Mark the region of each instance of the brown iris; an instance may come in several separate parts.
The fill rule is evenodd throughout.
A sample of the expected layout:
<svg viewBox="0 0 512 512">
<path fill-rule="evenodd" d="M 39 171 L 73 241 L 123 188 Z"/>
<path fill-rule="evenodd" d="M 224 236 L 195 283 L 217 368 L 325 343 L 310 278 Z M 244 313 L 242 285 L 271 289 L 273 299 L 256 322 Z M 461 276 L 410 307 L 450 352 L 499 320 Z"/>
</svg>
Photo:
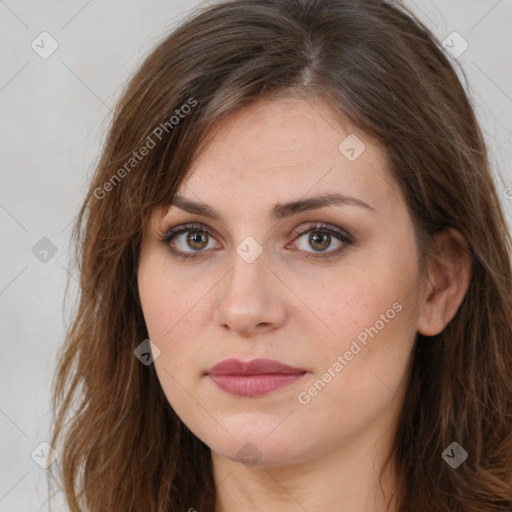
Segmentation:
<svg viewBox="0 0 512 512">
<path fill-rule="evenodd" d="M 316 250 L 323 250 L 328 248 L 330 244 L 330 234 L 324 233 L 317 231 L 312 231 L 309 235 L 308 240 L 312 247 Z"/>
<path fill-rule="evenodd" d="M 201 250 L 207 245 L 208 241 L 208 234 L 204 232 L 198 231 L 191 231 L 187 236 L 187 242 L 190 247 L 195 250 Z"/>
</svg>

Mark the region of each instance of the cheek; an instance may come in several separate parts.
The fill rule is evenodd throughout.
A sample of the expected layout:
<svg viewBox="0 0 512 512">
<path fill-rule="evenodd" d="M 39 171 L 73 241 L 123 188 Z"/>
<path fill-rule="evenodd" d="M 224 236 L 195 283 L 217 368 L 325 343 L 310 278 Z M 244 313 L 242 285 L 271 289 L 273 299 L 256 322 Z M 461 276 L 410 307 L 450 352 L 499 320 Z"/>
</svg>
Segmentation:
<svg viewBox="0 0 512 512">
<path fill-rule="evenodd" d="M 401 402 L 397 397 L 402 396 L 407 384 L 407 370 L 414 339 L 414 324 L 411 312 L 411 296 L 407 297 L 407 286 L 398 284 L 396 276 L 381 276 L 380 281 L 372 281 L 368 278 L 354 279 L 338 290 L 342 300 L 334 304 L 330 301 L 330 318 L 329 327 L 335 332 L 324 337 L 314 351 L 315 371 L 300 389 L 297 401 L 307 417 L 315 417 L 318 424 L 331 425 L 333 429 L 348 435 L 354 435 L 383 415 L 396 411 Z"/>
<path fill-rule="evenodd" d="M 200 340 L 205 324 L 208 320 L 207 304 L 209 300 L 207 296 L 215 281 L 210 282 L 205 279 L 195 279 L 184 271 L 177 274 L 169 263 L 168 256 L 155 249 L 142 256 L 138 273 L 138 286 L 143 314 L 149 337 L 160 349 L 160 357 L 154 362 L 165 392 L 177 387 L 174 378 L 184 385 L 201 375 L 205 365 L 201 345 L 193 340 Z"/>
<path fill-rule="evenodd" d="M 198 293 L 200 294 L 201 282 L 192 284 L 184 277 L 172 272 L 168 257 L 157 249 L 149 249 L 142 253 L 137 278 L 142 309 L 150 337 L 163 342 L 174 334 L 183 320 L 188 321 L 189 315 L 193 313 L 194 305 L 198 300 Z"/>
<path fill-rule="evenodd" d="M 414 296 L 417 272 L 414 264 L 406 259 L 398 260 L 390 254 L 388 258 L 381 254 L 377 261 L 347 266 L 347 270 L 341 269 L 339 275 L 326 279 L 317 281 L 315 286 L 297 286 L 297 295 L 308 298 L 303 303 L 316 314 L 306 315 L 310 330 L 314 322 L 320 327 L 313 329 L 317 332 L 322 332 L 325 343 L 333 348 L 348 350 L 350 343 L 358 334 L 366 332 L 375 325 L 379 333 L 392 331 L 406 319 L 411 321 L 413 317 L 409 318 L 411 300 Z M 365 338 L 363 333 L 361 340 Z"/>
<path fill-rule="evenodd" d="M 406 252 L 402 246 L 399 251 L 389 245 L 375 253 L 375 257 L 350 265 L 350 271 L 340 273 L 339 278 L 330 280 L 330 285 L 309 295 L 318 315 L 329 328 L 323 328 L 322 339 L 317 343 L 321 350 L 315 351 L 316 371 L 302 389 L 309 395 L 308 388 L 312 391 L 311 400 L 320 408 L 341 400 L 354 415 L 361 414 L 360 405 L 365 402 L 369 409 L 376 411 L 399 391 L 405 377 L 408 363 L 415 338 L 415 329 L 417 274 L 414 245 Z M 324 388 L 319 379 L 329 382 Z M 317 386 L 313 390 L 307 386 Z"/>
<path fill-rule="evenodd" d="M 155 370 L 162 389 L 169 403 L 182 414 L 192 407 L 190 396 L 186 390 L 191 388 L 190 383 L 199 377 L 201 368 L 197 364 L 200 359 L 200 348 L 189 340 L 196 339 L 194 331 L 198 328 L 194 319 L 198 314 L 197 295 L 192 293 L 194 287 L 186 284 L 185 280 L 169 274 L 169 263 L 155 252 L 149 252 L 141 258 L 138 274 L 138 287 L 143 314 L 149 337 L 159 348 L 161 354 L 154 361 Z M 195 361 L 196 365 L 191 365 L 191 361 Z"/>
</svg>

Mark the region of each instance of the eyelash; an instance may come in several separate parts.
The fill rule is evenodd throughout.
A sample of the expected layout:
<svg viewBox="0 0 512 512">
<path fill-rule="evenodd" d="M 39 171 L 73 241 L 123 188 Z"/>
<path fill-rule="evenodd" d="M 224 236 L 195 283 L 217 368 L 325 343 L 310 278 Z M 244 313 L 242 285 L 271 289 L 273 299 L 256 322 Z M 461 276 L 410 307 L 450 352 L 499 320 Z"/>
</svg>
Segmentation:
<svg viewBox="0 0 512 512">
<path fill-rule="evenodd" d="M 171 247 L 171 243 L 174 238 L 180 234 L 195 231 L 208 234 L 209 237 L 215 238 L 212 232 L 207 228 L 201 224 L 193 223 L 195 224 L 183 224 L 169 229 L 165 229 L 157 232 L 157 239 L 166 246 L 173 255 L 180 257 L 184 260 L 191 260 L 202 256 L 205 251 L 195 251 L 188 253 L 176 250 Z M 338 229 L 322 223 L 316 223 L 301 231 L 297 231 L 293 233 L 294 241 L 306 234 L 316 231 L 333 236 L 344 244 L 340 247 L 330 252 L 324 252 L 310 253 L 306 251 L 305 257 L 312 259 L 325 259 L 335 257 L 347 248 L 345 247 L 354 243 L 351 236 Z"/>
</svg>

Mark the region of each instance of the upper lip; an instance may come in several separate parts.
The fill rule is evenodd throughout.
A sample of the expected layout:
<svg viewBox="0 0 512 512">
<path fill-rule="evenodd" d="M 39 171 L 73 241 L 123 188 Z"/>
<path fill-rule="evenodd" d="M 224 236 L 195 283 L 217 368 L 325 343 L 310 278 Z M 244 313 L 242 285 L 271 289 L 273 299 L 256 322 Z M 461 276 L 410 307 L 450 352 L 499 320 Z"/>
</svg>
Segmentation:
<svg viewBox="0 0 512 512">
<path fill-rule="evenodd" d="M 211 375 L 250 375 L 274 373 L 305 373 L 304 369 L 293 367 L 275 360 L 260 358 L 251 360 L 246 362 L 234 358 L 231 358 L 220 361 L 206 372 Z"/>
</svg>

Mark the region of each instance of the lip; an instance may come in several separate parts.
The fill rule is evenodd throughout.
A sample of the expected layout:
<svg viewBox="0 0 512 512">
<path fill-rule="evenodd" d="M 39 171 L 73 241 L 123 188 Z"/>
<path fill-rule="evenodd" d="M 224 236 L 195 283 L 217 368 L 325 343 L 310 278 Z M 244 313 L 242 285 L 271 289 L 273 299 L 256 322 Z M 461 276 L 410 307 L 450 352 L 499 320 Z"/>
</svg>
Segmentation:
<svg viewBox="0 0 512 512">
<path fill-rule="evenodd" d="M 245 362 L 235 358 L 229 358 L 231 359 L 226 359 L 214 365 L 207 373 L 211 375 L 250 375 L 274 373 L 304 373 L 306 370 L 287 365 L 276 360 L 261 358 L 255 359 Z"/>
<path fill-rule="evenodd" d="M 221 389 L 229 393 L 240 396 L 252 397 L 264 395 L 281 388 L 289 386 L 304 376 L 307 370 L 290 366 L 275 360 L 260 358 L 245 362 L 234 358 L 230 358 L 219 362 L 206 372 L 214 383 Z"/>
</svg>

